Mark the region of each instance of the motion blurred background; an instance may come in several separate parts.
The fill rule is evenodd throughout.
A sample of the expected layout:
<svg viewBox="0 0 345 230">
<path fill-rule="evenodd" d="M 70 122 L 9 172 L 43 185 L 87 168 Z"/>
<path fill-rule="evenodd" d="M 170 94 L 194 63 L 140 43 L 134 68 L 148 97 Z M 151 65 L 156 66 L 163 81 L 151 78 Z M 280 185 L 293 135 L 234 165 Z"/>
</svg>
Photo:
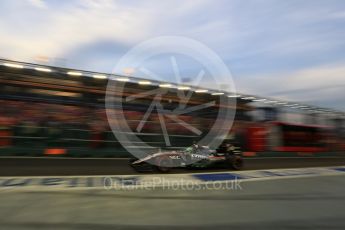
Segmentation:
<svg viewBox="0 0 345 230">
<path fill-rule="evenodd" d="M 228 134 L 250 155 L 255 154 L 299 153 L 304 152 L 312 154 L 319 153 L 342 152 L 344 148 L 344 46 L 344 32 L 343 28 L 345 7 L 343 1 L 228 1 L 179 1 L 146 1 L 142 2 L 124 1 L 71 1 L 67 2 L 32 0 L 28 1 L 2 1 L 0 11 L 1 15 L 0 46 L 2 59 L 0 65 L 1 94 L 0 123 L 0 151 L 2 155 L 19 155 L 110 156 L 115 157 L 128 155 L 114 136 L 109 127 L 104 105 L 105 86 L 115 64 L 130 48 L 142 41 L 161 35 L 172 35 L 185 36 L 204 43 L 218 54 L 232 72 L 237 91 L 215 97 L 211 93 L 201 94 L 193 93 L 191 106 L 228 96 L 236 98 L 237 106 L 234 127 Z M 135 130 L 153 98 L 146 98 L 140 101 L 126 104 L 125 114 L 127 122 L 135 134 L 155 148 L 183 148 L 201 137 L 173 121 L 167 120 L 167 127 L 171 140 L 171 145 L 167 146 L 162 135 L 162 131 L 157 114 L 153 113 L 140 133 Z M 178 117 L 206 134 L 217 115 L 216 107 L 212 109 L 185 114 Z M 132 79 L 124 84 L 127 95 L 157 88 L 159 83 L 150 85 L 138 84 L 142 78 L 153 82 L 152 76 L 144 73 L 138 69 L 127 69 L 117 75 L 128 75 Z M 160 83 L 170 82 L 177 85 L 172 70 L 163 57 L 159 57 L 146 65 L 160 77 Z M 199 70 L 199 65 L 183 59 L 177 62 L 186 85 Z M 163 103 L 166 108 L 177 108 L 178 98 L 170 93 Z M 81 76 L 69 75 L 70 71 L 78 72 Z M 210 89 L 215 86 L 207 82 Z"/>
<path fill-rule="evenodd" d="M 345 0 L 164 0 L 97 0 L 28 0 L 24 1 L 0 0 L 0 229 L 191 229 L 344 229 L 345 166 Z M 140 149 L 151 153 L 163 150 L 181 150 L 200 140 L 209 133 L 212 126 L 217 131 L 227 131 L 223 137 L 242 149 L 244 168 L 240 171 L 229 171 L 229 154 L 209 154 L 206 162 L 222 159 L 225 167 L 190 168 L 181 163 L 181 168 L 174 168 L 170 174 L 158 174 L 155 167 L 149 166 L 150 172 L 144 174 L 129 165 L 130 149 Z M 114 73 L 114 67 L 129 50 L 138 44 L 160 36 L 179 36 L 197 41 L 214 51 L 230 70 L 234 85 L 215 81 L 201 64 L 189 57 L 173 53 L 154 57 L 136 68 L 131 65 Z M 231 122 L 219 109 L 226 109 L 235 118 L 231 129 L 215 123 L 216 118 L 223 123 Z M 108 119 L 106 107 L 106 93 L 114 98 L 113 118 Z M 162 96 L 159 101 L 161 108 L 149 109 L 156 97 L 153 91 Z M 229 183 L 242 182 L 243 189 L 220 188 Z M 206 77 L 198 84 L 192 84 L 203 69 Z M 119 136 L 139 138 L 133 142 L 120 141 Z M 170 181 L 173 188 L 162 187 L 159 182 Z M 111 179 L 114 189 L 106 189 L 106 179 Z M 115 86 L 107 90 L 108 82 L 116 82 Z M 117 128 L 127 125 L 129 130 Z M 237 154 L 234 159 L 243 160 Z M 181 97 L 182 93 L 191 97 Z"/>
</svg>

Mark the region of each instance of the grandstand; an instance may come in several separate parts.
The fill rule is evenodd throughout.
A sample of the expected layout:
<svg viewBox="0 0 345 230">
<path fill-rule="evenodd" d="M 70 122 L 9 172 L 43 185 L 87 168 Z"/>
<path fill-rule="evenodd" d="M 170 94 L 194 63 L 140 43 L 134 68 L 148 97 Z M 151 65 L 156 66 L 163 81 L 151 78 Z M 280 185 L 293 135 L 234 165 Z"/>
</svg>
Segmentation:
<svg viewBox="0 0 345 230">
<path fill-rule="evenodd" d="M 126 151 L 115 137 L 109 126 L 105 109 L 105 101 L 106 89 L 109 79 L 113 79 L 124 85 L 123 90 L 118 88 L 112 89 L 111 94 L 119 99 L 157 89 L 169 88 L 169 92 L 162 96 L 162 107 L 173 110 L 179 106 L 180 100 L 176 95 L 177 91 L 181 90 L 192 93 L 187 105 L 192 106 L 203 104 L 214 100 L 216 103 L 210 107 L 178 116 L 181 121 L 191 124 L 203 133 L 207 133 L 218 113 L 218 108 L 222 106 L 220 98 L 236 99 L 236 106 L 230 104 L 231 110 L 236 113 L 234 125 L 232 131 L 239 135 L 245 129 L 256 124 L 256 122 L 276 120 L 278 118 L 265 115 L 260 119 L 255 112 L 259 110 L 257 104 L 266 105 L 259 107 L 263 111 L 268 111 L 267 108 L 273 108 L 283 111 L 287 109 L 316 117 L 321 117 L 328 121 L 337 122 L 343 125 L 344 113 L 340 111 L 292 102 L 283 101 L 251 95 L 200 88 L 193 86 L 180 86 L 173 83 L 154 81 L 127 76 L 33 64 L 0 59 L 0 99 L 1 103 L 0 114 L 0 154 L 29 155 L 58 154 L 76 156 L 123 156 L 128 155 Z M 136 130 L 140 121 L 149 107 L 153 99 L 153 95 L 130 101 L 124 100 L 123 107 L 126 120 L 116 122 L 126 122 L 133 131 L 130 135 L 137 135 L 144 142 L 155 148 L 181 148 L 199 140 L 202 135 L 197 135 L 174 121 L 168 120 L 166 124 L 170 139 L 168 145 L 162 134 L 158 113 L 152 113 L 140 131 Z M 245 149 L 247 144 L 243 140 L 242 144 Z M 331 123 L 335 128 L 340 126 Z"/>
</svg>

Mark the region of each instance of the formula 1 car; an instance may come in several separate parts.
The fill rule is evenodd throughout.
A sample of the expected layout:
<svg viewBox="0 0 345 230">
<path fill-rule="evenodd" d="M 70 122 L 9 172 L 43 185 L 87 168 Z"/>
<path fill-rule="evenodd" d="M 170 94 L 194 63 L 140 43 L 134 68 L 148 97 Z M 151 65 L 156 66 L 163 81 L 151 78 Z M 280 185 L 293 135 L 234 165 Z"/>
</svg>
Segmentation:
<svg viewBox="0 0 345 230">
<path fill-rule="evenodd" d="M 172 151 L 160 152 L 149 155 L 141 159 L 134 158 L 130 160 L 129 165 L 139 172 L 148 171 L 152 171 L 156 170 L 160 172 L 166 173 L 170 171 L 174 168 L 212 168 L 216 167 L 231 168 L 235 170 L 240 170 L 243 166 L 243 162 L 242 153 L 240 149 L 232 144 L 228 143 L 224 143 L 216 150 L 212 150 L 207 146 L 202 146 L 194 144 L 191 146 L 179 151 Z"/>
</svg>

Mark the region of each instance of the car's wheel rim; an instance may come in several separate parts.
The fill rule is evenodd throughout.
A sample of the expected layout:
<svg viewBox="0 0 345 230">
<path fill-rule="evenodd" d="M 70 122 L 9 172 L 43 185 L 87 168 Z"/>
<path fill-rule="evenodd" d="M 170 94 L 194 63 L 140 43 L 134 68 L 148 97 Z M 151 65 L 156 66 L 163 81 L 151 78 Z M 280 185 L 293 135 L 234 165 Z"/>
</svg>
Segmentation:
<svg viewBox="0 0 345 230">
<path fill-rule="evenodd" d="M 234 168 L 238 169 L 242 167 L 243 164 L 242 159 L 237 159 L 239 158 L 235 159 L 233 163 L 234 167 Z"/>
</svg>

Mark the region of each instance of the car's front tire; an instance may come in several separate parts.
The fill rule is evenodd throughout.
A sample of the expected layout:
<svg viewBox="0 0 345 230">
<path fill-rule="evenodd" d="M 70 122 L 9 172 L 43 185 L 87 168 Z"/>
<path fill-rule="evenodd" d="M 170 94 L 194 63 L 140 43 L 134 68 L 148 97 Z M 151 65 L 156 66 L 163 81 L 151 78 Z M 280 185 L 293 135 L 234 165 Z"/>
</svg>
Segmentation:
<svg viewBox="0 0 345 230">
<path fill-rule="evenodd" d="M 163 173 L 167 173 L 171 171 L 172 161 L 169 157 L 161 157 L 157 159 L 156 166 L 158 171 Z"/>
</svg>

